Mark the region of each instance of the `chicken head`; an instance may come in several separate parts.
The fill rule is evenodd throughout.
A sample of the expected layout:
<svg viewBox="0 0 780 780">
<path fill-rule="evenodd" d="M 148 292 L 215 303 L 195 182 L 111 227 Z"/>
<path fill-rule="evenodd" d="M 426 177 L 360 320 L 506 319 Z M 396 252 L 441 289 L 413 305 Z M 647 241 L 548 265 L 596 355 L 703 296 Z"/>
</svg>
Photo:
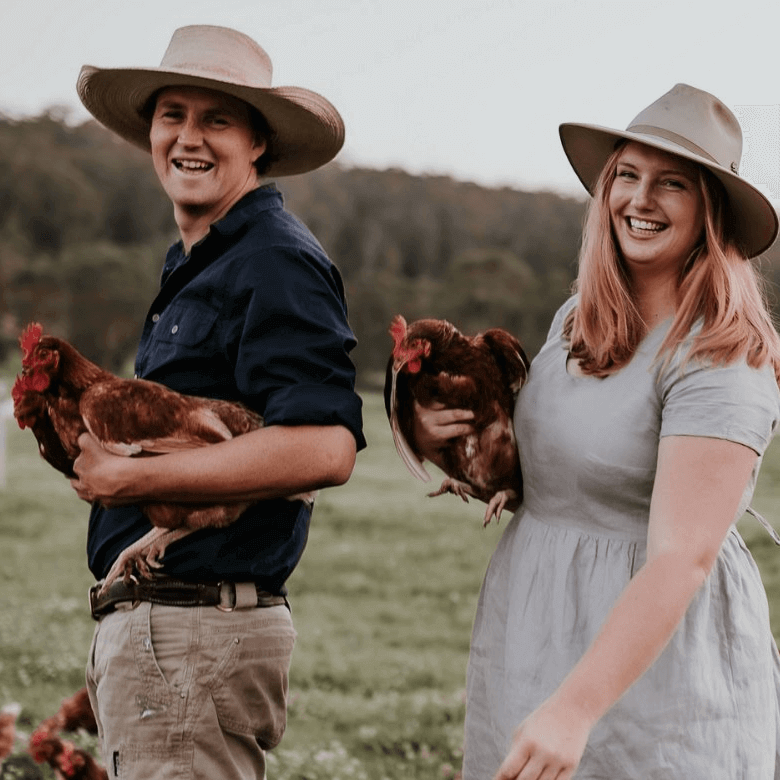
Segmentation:
<svg viewBox="0 0 780 780">
<path fill-rule="evenodd" d="M 404 369 L 410 373 L 418 373 L 422 366 L 422 359 L 430 356 L 432 347 L 429 340 L 421 338 L 409 338 L 409 332 L 407 322 L 401 314 L 395 316 L 391 323 L 390 333 L 394 341 L 394 346 L 392 354 L 393 360 L 393 370 L 397 372 Z"/>
</svg>

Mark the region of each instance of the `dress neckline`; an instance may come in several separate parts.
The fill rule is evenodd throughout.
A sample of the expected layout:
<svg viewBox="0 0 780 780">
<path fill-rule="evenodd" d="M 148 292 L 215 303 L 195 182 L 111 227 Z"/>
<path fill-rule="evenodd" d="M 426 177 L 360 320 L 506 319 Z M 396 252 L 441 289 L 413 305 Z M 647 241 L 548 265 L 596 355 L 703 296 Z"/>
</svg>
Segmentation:
<svg viewBox="0 0 780 780">
<path fill-rule="evenodd" d="M 565 341 L 564 344 L 564 371 L 571 379 L 578 380 L 582 379 L 595 380 L 607 379 L 616 374 L 611 374 L 605 377 L 596 377 L 592 375 L 581 373 L 578 362 L 572 358 L 569 350 L 565 348 Z M 636 355 L 647 343 L 654 335 L 670 326 L 673 320 L 673 316 L 670 316 L 660 321 L 646 332 L 646 333 L 639 343 L 631 360 L 633 360 Z M 570 360 L 574 366 L 574 372 L 570 371 L 569 365 Z"/>
</svg>

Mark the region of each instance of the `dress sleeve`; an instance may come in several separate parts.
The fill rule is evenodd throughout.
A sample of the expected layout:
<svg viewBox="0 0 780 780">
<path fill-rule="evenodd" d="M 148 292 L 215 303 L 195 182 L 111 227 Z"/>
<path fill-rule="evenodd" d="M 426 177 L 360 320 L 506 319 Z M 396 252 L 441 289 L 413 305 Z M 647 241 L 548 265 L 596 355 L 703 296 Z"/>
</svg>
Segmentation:
<svg viewBox="0 0 780 780">
<path fill-rule="evenodd" d="M 780 395 L 773 371 L 770 366 L 759 369 L 750 368 L 743 359 L 725 366 L 712 366 L 691 360 L 681 367 L 679 360 L 675 360 L 664 370 L 660 380 L 662 396 L 662 411 L 661 436 L 678 435 L 700 436 L 725 439 L 745 445 L 762 455 L 772 438 L 780 416 Z"/>
<path fill-rule="evenodd" d="M 566 300 L 559 308 L 555 314 L 547 336 L 547 341 L 552 339 L 561 337 L 563 326 L 566 318 L 575 306 L 577 302 L 577 296 L 575 295 Z"/>
<path fill-rule="evenodd" d="M 237 385 L 249 404 L 261 411 L 267 424 L 300 425 L 344 425 L 354 434 L 359 449 L 365 447 L 362 426 L 361 400 L 355 391 L 355 368 L 348 354 L 357 343 L 348 323 L 346 307 L 340 275 L 326 258 L 308 257 L 306 251 L 292 248 L 264 249 L 262 269 L 252 286 L 238 343 L 235 363 Z"/>
</svg>

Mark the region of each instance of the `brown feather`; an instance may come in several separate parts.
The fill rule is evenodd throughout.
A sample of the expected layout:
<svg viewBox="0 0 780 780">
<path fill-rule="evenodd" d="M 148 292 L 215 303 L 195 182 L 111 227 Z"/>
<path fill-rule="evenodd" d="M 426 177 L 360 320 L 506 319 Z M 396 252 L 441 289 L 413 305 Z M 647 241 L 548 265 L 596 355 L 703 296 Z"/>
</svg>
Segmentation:
<svg viewBox="0 0 780 780">
<path fill-rule="evenodd" d="M 527 378 L 528 360 L 518 340 L 502 329 L 491 329 L 472 337 L 466 336 L 446 320 L 423 319 L 409 324 L 399 314 L 390 326 L 395 345 L 387 367 L 385 390 L 385 407 L 392 426 L 396 426 L 411 451 L 421 460 L 414 441 L 414 400 L 424 408 L 438 402 L 449 408 L 466 409 L 473 412 L 474 433 L 453 439 L 440 453 L 438 464 L 449 478 L 466 485 L 468 494 L 488 503 L 501 491 L 511 490 L 520 501 L 522 497 L 522 482 L 512 420 L 516 396 Z"/>
</svg>

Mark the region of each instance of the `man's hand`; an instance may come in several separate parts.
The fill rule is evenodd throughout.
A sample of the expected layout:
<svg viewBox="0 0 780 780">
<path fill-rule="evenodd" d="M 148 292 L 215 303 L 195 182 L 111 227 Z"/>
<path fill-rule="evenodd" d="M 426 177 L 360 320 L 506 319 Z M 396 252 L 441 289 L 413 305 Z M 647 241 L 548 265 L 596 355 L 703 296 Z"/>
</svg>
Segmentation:
<svg viewBox="0 0 780 780">
<path fill-rule="evenodd" d="M 80 498 L 90 503 L 98 502 L 107 507 L 116 506 L 132 502 L 132 500 L 123 501 L 119 496 L 121 486 L 124 482 L 121 477 L 124 470 L 129 464 L 130 459 L 108 453 L 90 433 L 82 433 L 78 439 L 80 453 L 72 466 L 77 478 L 70 480 L 72 486 Z"/>
</svg>

